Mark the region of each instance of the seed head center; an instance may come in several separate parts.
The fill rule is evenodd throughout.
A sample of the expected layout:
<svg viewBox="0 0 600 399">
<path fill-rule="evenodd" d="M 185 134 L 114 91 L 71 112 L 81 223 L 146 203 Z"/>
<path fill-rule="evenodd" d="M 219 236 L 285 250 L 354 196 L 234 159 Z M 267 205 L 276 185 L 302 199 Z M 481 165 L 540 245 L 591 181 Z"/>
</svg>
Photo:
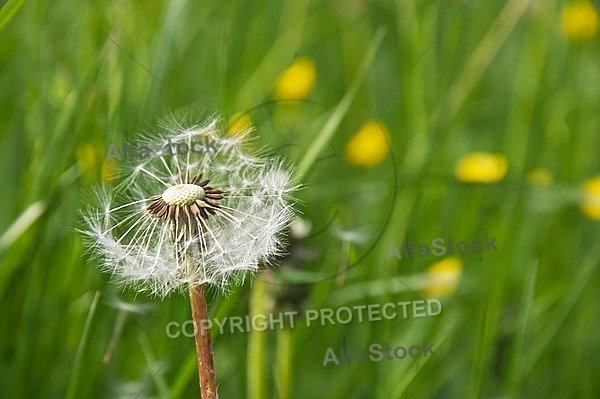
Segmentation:
<svg viewBox="0 0 600 399">
<path fill-rule="evenodd" d="M 198 200 L 203 200 L 205 197 L 205 190 L 201 186 L 193 184 L 178 184 L 167 189 L 162 193 L 162 198 L 167 205 L 184 206 L 193 204 Z"/>
</svg>

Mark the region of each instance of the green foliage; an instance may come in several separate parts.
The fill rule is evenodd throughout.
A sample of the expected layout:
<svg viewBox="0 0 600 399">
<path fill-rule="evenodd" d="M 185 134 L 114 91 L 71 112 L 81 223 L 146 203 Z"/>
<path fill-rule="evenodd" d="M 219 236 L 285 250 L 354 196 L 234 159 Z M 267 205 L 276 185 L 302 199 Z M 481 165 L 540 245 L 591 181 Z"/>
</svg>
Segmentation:
<svg viewBox="0 0 600 399">
<path fill-rule="evenodd" d="M 189 300 L 176 294 L 163 301 L 125 291 L 98 270 L 99 261 L 84 254 L 78 210 L 87 205 L 92 187 L 103 181 L 103 163 L 109 144 L 127 141 L 172 110 L 183 110 L 193 118 L 220 113 L 226 123 L 233 114 L 249 111 L 258 141 L 297 163 L 305 188 L 298 193 L 303 219 L 322 233 L 293 246 L 281 269 L 259 275 L 264 282 L 237 287 L 228 295 L 210 297 L 210 312 L 215 319 L 253 314 L 418 300 L 426 269 L 439 258 L 385 259 L 389 243 L 409 239 L 426 243 L 437 237 L 471 240 L 488 235 L 497 239 L 498 252 L 465 253 L 463 274 L 454 294 L 442 298 L 443 316 L 308 326 L 301 320 L 293 329 L 222 334 L 212 325 L 220 398 L 370 398 L 599 397 L 600 309 L 597 305 L 600 224 L 580 212 L 581 183 L 600 172 L 600 45 L 597 38 L 584 43 L 571 43 L 560 34 L 561 1 L 528 2 L 518 0 L 458 1 L 270 1 L 208 2 L 175 1 L 25 2 L 12 0 L 0 9 L 0 199 L 3 205 L 0 211 L 0 397 L 5 398 L 191 398 L 199 396 L 193 337 L 168 338 L 166 324 L 190 319 Z M 327 349 L 348 345 L 363 349 L 374 343 L 408 345 L 425 339 L 434 343 L 435 357 L 322 366 Z M 375 118 L 388 130 L 391 155 L 371 170 L 353 166 L 345 156 L 345 145 L 364 123 Z M 452 171 L 459 157 L 474 151 L 502 152 L 509 162 L 506 178 L 495 184 L 459 183 Z M 299 56 L 311 58 L 318 69 L 315 90 L 302 102 L 274 102 L 273 89 L 278 75 Z M 529 171 L 546 168 L 555 179 L 549 187 L 535 187 L 526 182 Z M 404 289 L 397 278 L 416 291 Z"/>
</svg>

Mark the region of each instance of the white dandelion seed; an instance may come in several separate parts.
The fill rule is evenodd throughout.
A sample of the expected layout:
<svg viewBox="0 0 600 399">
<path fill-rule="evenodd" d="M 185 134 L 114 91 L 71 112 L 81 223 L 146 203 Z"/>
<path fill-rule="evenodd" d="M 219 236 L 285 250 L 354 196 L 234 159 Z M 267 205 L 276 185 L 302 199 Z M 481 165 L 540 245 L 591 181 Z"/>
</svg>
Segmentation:
<svg viewBox="0 0 600 399">
<path fill-rule="evenodd" d="M 174 143 L 186 143 L 189 149 L 195 140 L 203 142 L 207 140 L 215 145 L 217 151 L 169 155 L 138 160 L 136 165 L 124 165 L 125 178 L 113 190 L 99 189 L 99 208 L 84 215 L 87 229 L 81 231 L 87 236 L 90 247 L 102 260 L 102 268 L 124 284 L 162 297 L 190 286 L 209 285 L 223 290 L 231 284 L 239 282 L 281 253 L 284 243 L 283 233 L 295 215 L 289 194 L 298 187 L 292 187 L 291 172 L 279 161 L 246 152 L 248 137 L 221 137 L 217 119 L 202 126 L 183 126 L 179 123 L 166 123 L 160 127 L 169 135 L 149 134 L 137 141 L 139 145 L 151 148 L 153 141 L 170 139 Z"/>
</svg>

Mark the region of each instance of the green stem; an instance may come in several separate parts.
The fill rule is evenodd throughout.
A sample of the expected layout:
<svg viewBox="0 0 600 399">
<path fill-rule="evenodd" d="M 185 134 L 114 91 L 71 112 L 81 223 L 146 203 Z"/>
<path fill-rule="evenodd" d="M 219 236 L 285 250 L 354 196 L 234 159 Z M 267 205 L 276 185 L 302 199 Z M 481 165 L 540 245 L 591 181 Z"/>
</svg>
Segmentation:
<svg viewBox="0 0 600 399">
<path fill-rule="evenodd" d="M 71 399 L 75 397 L 75 394 L 77 385 L 82 367 L 83 352 L 86 346 L 89 335 L 92 320 L 93 320 L 98 302 L 101 295 L 101 291 L 96 291 L 89 310 L 85 323 L 82 335 L 76 352 L 73 370 L 70 379 L 68 391 L 66 397 L 67 399 Z"/>
<path fill-rule="evenodd" d="M 278 387 L 278 399 L 286 399 L 290 398 L 290 393 L 292 389 L 291 385 L 292 363 L 292 350 L 291 341 L 292 329 L 286 326 L 282 329 L 277 331 L 277 365 Z"/>
<path fill-rule="evenodd" d="M 366 72 L 371 64 L 385 34 L 386 28 L 380 27 L 375 34 L 368 48 L 364 58 L 344 96 L 335 109 L 327 121 L 322 129 L 306 152 L 299 164 L 295 177 L 300 180 L 315 162 L 317 157 L 336 131 L 349 108 L 358 90 L 364 79 Z"/>
<path fill-rule="evenodd" d="M 247 390 L 249 399 L 263 399 L 268 397 L 267 388 L 267 371 L 269 367 L 266 361 L 267 331 L 256 331 L 251 329 L 249 334 L 247 360 Z M 250 298 L 250 319 L 252 320 L 256 314 L 267 314 L 266 303 L 266 284 L 258 279 L 254 284 Z"/>
</svg>

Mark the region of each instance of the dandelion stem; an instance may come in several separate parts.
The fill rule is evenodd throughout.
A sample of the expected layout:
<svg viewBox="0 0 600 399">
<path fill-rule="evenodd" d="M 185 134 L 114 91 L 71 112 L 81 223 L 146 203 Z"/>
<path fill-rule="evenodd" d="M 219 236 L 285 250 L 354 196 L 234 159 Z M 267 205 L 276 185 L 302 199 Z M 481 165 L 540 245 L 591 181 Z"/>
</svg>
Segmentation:
<svg viewBox="0 0 600 399">
<path fill-rule="evenodd" d="M 217 399 L 217 388 L 212 345 L 210 330 L 208 327 L 208 310 L 202 285 L 190 285 L 190 299 L 193 319 L 195 326 L 195 340 L 197 352 L 198 365 L 201 399 Z"/>
</svg>

